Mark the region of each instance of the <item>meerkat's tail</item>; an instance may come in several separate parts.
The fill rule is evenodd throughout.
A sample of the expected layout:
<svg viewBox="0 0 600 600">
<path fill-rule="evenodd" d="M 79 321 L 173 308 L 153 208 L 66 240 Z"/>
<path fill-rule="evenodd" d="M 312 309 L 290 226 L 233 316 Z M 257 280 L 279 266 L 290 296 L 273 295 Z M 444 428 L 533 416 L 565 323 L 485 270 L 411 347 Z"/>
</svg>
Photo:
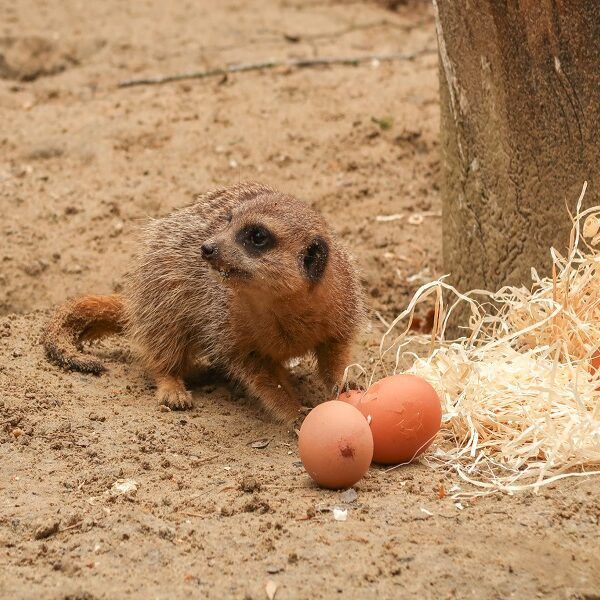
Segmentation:
<svg viewBox="0 0 600 600">
<path fill-rule="evenodd" d="M 83 353 L 81 347 L 83 342 L 122 332 L 124 324 L 124 300 L 122 296 L 116 295 L 94 295 L 81 297 L 70 301 L 59 307 L 43 331 L 42 341 L 48 360 L 66 369 L 88 373 L 99 374 L 107 370 L 99 360 L 91 358 Z"/>
</svg>

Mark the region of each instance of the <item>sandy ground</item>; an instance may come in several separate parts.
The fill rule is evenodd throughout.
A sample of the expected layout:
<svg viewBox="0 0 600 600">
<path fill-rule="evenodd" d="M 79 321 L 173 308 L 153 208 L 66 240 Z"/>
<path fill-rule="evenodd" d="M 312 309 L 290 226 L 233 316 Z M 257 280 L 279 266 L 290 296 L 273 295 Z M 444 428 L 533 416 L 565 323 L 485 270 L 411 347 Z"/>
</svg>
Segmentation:
<svg viewBox="0 0 600 600">
<path fill-rule="evenodd" d="M 367 365 L 382 329 L 375 310 L 386 320 L 398 314 L 417 285 L 441 272 L 436 36 L 429 7 L 420 3 L 389 11 L 376 3 L 275 0 L 179 2 L 51 2 L 0 2 L 0 200 L 0 598 L 265 598 L 267 581 L 277 584 L 276 598 L 600 598 L 599 500 L 597 482 L 561 483 L 536 495 L 494 496 L 457 507 L 449 497 L 439 498 L 440 486 L 450 489 L 456 480 L 418 464 L 389 472 L 376 467 L 356 486 L 357 498 L 348 504 L 340 493 L 316 489 L 300 466 L 294 434 L 270 422 L 253 402 L 216 380 L 197 383 L 193 411 L 166 414 L 155 407 L 151 383 L 134 363 L 125 340 L 110 340 L 94 348 L 111 370 L 101 378 L 64 373 L 44 362 L 38 334 L 51 306 L 77 293 L 119 291 L 139 223 L 190 202 L 193 194 L 219 184 L 257 178 L 305 198 L 325 214 L 359 259 L 373 316 L 355 357 Z M 424 51 L 415 61 L 298 70 L 282 69 L 150 87 L 118 89 L 119 80 L 268 59 Z M 309 401 L 316 399 L 311 374 L 302 364 L 297 375 Z M 115 482 L 135 480 L 137 489 L 124 494 L 115 491 Z M 349 519 L 336 523 L 329 509 L 346 505 Z M 393 222 L 379 222 L 376 215 L 403 215 Z M 268 440 L 266 447 L 252 448 L 256 440 Z"/>
</svg>

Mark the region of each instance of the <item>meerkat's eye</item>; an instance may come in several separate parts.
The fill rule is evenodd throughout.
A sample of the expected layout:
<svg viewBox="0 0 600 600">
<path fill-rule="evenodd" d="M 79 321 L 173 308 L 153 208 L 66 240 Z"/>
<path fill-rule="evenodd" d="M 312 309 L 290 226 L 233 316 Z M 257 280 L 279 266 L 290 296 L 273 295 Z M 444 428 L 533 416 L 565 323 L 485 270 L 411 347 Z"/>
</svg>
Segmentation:
<svg viewBox="0 0 600 600">
<path fill-rule="evenodd" d="M 275 244 L 275 239 L 272 233 L 267 229 L 259 225 L 252 225 L 246 227 L 239 231 L 236 237 L 238 242 L 245 248 L 247 252 L 252 253 L 263 252 L 272 248 Z"/>
<path fill-rule="evenodd" d="M 231 223 L 232 219 L 232 213 L 230 212 L 228 212 L 225 217 L 227 223 Z"/>
<path fill-rule="evenodd" d="M 264 229 L 260 228 L 252 228 L 248 233 L 248 238 L 252 245 L 258 248 L 262 247 L 266 245 L 268 241 L 268 234 Z"/>
</svg>

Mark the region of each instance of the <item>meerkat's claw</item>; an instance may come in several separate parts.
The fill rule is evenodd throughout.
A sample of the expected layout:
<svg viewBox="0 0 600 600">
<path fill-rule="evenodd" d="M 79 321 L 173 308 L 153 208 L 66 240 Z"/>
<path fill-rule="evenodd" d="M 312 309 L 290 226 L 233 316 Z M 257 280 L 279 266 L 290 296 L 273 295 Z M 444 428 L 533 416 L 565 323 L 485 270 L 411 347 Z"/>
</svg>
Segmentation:
<svg viewBox="0 0 600 600">
<path fill-rule="evenodd" d="M 186 410 L 193 407 L 193 402 L 191 393 L 187 390 L 167 389 L 158 390 L 157 396 L 159 405 L 164 405 L 173 410 Z"/>
<path fill-rule="evenodd" d="M 331 392 L 331 399 L 339 399 L 340 394 L 349 392 L 350 391 L 365 391 L 365 387 L 361 385 L 354 381 L 347 381 L 342 387 L 338 384 L 334 385 Z"/>
<path fill-rule="evenodd" d="M 288 424 L 289 432 L 295 436 L 299 436 L 299 432 L 303 422 L 306 417 L 306 414 L 298 414 L 295 419 L 289 421 Z"/>
<path fill-rule="evenodd" d="M 351 380 L 347 381 L 344 387 L 343 391 L 347 392 L 352 390 L 353 391 L 365 391 L 365 387 L 355 381 L 349 381 Z"/>
<path fill-rule="evenodd" d="M 166 406 L 172 410 L 185 410 L 193 407 L 193 402 L 191 393 L 186 390 L 183 380 L 179 377 L 171 375 L 157 375 L 157 387 L 156 396 L 158 400 L 158 404 Z"/>
<path fill-rule="evenodd" d="M 182 391 L 170 390 L 160 394 L 159 395 L 159 404 L 167 406 L 172 410 L 186 410 L 193 407 L 193 403 L 191 393 L 187 391 Z"/>
</svg>

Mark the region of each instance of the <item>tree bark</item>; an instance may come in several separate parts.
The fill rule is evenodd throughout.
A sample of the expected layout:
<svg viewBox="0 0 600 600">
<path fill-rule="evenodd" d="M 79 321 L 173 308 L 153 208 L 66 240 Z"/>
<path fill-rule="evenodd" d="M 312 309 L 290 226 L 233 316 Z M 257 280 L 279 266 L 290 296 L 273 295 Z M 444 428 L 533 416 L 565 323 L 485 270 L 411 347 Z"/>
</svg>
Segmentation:
<svg viewBox="0 0 600 600">
<path fill-rule="evenodd" d="M 532 266 L 546 274 L 550 266 L 549 251 L 551 245 L 564 252 L 568 244 L 571 225 L 566 208 L 573 209 L 585 180 L 589 181 L 585 205 L 598 204 L 600 145 L 600 4 L 598 0 L 433 0 L 439 48 L 443 165 L 442 188 L 444 222 L 443 247 L 445 270 L 452 274 L 452 282 L 463 291 L 476 288 L 495 290 L 506 284 L 530 284 Z"/>
</svg>

